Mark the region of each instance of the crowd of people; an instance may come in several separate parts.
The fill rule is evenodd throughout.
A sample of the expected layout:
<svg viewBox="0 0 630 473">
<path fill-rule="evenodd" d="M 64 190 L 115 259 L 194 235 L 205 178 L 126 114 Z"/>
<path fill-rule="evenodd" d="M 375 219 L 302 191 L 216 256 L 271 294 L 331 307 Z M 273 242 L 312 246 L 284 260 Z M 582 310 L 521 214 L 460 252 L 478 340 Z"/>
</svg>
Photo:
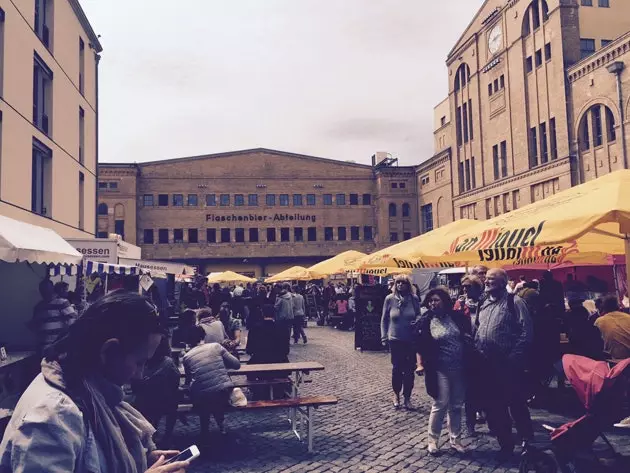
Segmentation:
<svg viewBox="0 0 630 473">
<path fill-rule="evenodd" d="M 436 287 L 429 290 L 421 301 L 408 276 L 398 276 L 384 303 L 381 326 L 381 336 L 391 353 L 393 401 L 394 408 L 414 410 L 411 400 L 415 373 L 424 374 L 427 393 L 433 398 L 430 415 L 427 447 L 430 454 L 439 454 L 439 441 L 444 418 L 448 417 L 448 425 L 451 448 L 460 453 L 465 452 L 461 439 L 464 434 L 474 436 L 478 421 L 486 419 L 490 430 L 497 438 L 500 446 L 499 457 L 502 461 L 512 456 L 518 439 L 526 445 L 534 436 L 528 406 L 545 394 L 553 377 L 557 377 L 557 387 L 563 387 L 561 357 L 563 353 L 572 353 L 598 360 L 618 360 L 630 357 L 630 315 L 622 310 L 616 297 L 609 295 L 596 302 L 593 312 L 586 308 L 591 306 L 582 299 L 568 299 L 565 309 L 565 296 L 563 287 L 548 270 L 539 281 L 528 281 L 523 277 L 517 282 L 509 278 L 506 271 L 477 266 L 461 280 L 461 297 L 453 301 L 447 288 Z M 563 341 L 561 333 L 566 333 L 569 340 Z M 514 424 L 517 432 L 516 438 L 511 430 Z M 461 420 L 465 411 L 465 425 Z"/>
</svg>

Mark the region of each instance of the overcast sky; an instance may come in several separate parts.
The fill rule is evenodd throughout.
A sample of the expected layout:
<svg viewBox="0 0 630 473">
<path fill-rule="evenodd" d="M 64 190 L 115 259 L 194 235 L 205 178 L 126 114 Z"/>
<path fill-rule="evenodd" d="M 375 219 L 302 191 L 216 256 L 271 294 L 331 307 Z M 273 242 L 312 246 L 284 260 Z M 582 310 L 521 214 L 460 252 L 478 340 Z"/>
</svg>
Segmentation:
<svg viewBox="0 0 630 473">
<path fill-rule="evenodd" d="M 388 151 L 408 165 L 418 163 L 432 156 L 433 107 L 447 96 L 446 55 L 470 21 L 483 0 L 224 0 L 81 0 L 82 5 L 104 48 L 100 68 L 100 160 L 104 162 L 139 162 L 262 147 L 343 160 L 368 163 L 375 151 Z"/>
</svg>

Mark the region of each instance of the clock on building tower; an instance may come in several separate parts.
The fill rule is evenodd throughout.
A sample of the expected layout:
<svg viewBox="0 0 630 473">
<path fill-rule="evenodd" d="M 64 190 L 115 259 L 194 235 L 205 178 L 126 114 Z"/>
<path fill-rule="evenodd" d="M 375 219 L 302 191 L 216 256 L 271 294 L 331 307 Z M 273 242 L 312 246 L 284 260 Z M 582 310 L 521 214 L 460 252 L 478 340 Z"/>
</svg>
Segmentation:
<svg viewBox="0 0 630 473">
<path fill-rule="evenodd" d="M 502 48 L 503 44 L 503 34 L 502 27 L 500 23 L 499 23 L 491 29 L 488 38 L 488 49 L 491 54 L 495 54 Z"/>
</svg>

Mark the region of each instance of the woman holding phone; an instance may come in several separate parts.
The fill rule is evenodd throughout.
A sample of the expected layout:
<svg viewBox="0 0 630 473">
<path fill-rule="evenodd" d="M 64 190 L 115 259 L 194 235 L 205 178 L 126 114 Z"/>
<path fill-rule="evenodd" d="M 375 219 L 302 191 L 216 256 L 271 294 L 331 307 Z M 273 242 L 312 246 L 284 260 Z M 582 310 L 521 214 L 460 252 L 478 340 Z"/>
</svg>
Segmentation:
<svg viewBox="0 0 630 473">
<path fill-rule="evenodd" d="M 189 461 L 166 462 L 180 452 L 157 450 L 152 440 L 155 429 L 139 412 L 123 400 L 122 386 L 141 376 L 145 363 L 152 357 L 162 338 L 157 310 L 149 300 L 134 293 L 117 290 L 99 299 L 71 326 L 69 332 L 45 351 L 41 371 L 26 390 L 19 401 L 0 445 L 0 471 L 16 473 L 105 471 L 109 473 L 160 473 L 185 472 Z"/>
</svg>

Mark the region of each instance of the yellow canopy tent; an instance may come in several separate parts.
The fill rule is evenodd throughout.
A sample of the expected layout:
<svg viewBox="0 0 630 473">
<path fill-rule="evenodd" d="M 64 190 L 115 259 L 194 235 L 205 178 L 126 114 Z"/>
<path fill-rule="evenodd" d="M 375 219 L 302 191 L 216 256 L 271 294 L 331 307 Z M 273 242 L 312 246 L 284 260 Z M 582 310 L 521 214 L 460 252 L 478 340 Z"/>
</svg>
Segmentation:
<svg viewBox="0 0 630 473">
<path fill-rule="evenodd" d="M 212 276 L 208 276 L 207 280 L 208 284 L 221 283 L 241 283 L 239 282 L 248 283 L 253 283 L 257 281 L 257 279 L 248 277 L 231 271 L 225 271 L 225 272 Z"/>
<path fill-rule="evenodd" d="M 320 279 L 324 277 L 317 273 L 303 267 L 299 266 L 295 266 L 288 269 L 266 279 L 264 283 L 271 283 L 287 281 L 306 281 L 316 279 Z"/>
<path fill-rule="evenodd" d="M 478 221 L 463 219 L 451 223 L 424 234 L 388 247 L 367 256 L 356 262 L 362 270 L 372 269 L 384 273 L 379 275 L 395 274 L 395 270 L 406 270 L 410 271 L 415 268 L 452 267 L 457 265 L 450 263 L 444 263 L 434 257 L 440 255 L 443 250 L 444 241 L 451 241 L 448 239 L 479 224 Z"/>
<path fill-rule="evenodd" d="M 357 262 L 366 256 L 366 254 L 358 251 L 350 250 L 323 261 L 312 266 L 308 269 L 324 276 L 330 276 L 330 275 L 353 271 L 359 268 Z"/>
<path fill-rule="evenodd" d="M 555 264 L 604 264 L 608 256 L 625 254 L 627 262 L 630 252 L 630 170 L 621 170 L 572 188 L 540 201 L 455 233 L 451 232 L 441 240 L 441 248 L 431 248 L 433 260 L 463 266 L 477 264 L 498 267 L 509 265 Z M 394 263 L 392 257 L 388 261 L 388 265 L 417 265 L 420 257 L 410 251 Z"/>
</svg>

